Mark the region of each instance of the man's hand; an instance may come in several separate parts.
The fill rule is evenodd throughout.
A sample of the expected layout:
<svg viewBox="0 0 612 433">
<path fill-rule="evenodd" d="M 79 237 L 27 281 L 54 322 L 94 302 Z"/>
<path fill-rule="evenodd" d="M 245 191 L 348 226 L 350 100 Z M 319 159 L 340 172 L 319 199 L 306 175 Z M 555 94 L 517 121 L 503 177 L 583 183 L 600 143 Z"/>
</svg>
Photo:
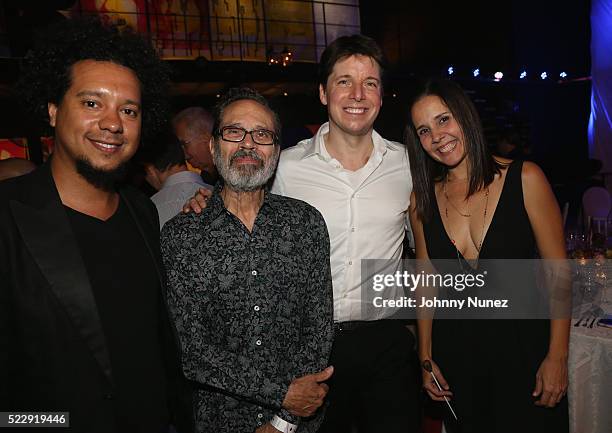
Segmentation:
<svg viewBox="0 0 612 433">
<path fill-rule="evenodd" d="M 202 212 L 207 206 L 207 201 L 213 192 L 206 188 L 201 187 L 196 193 L 193 198 L 188 200 L 183 207 L 183 213 L 188 213 L 192 211 L 198 214 Z"/>
<path fill-rule="evenodd" d="M 282 407 L 288 410 L 291 414 L 301 417 L 307 417 L 312 416 L 321 405 L 330 388 L 322 382 L 327 380 L 333 375 L 333 367 L 331 366 L 320 372 L 304 376 L 293 380 L 290 385 L 282 405 Z"/>
<path fill-rule="evenodd" d="M 267 423 L 256 429 L 255 433 L 280 433 L 280 431 L 273 427 L 270 423 Z"/>
</svg>

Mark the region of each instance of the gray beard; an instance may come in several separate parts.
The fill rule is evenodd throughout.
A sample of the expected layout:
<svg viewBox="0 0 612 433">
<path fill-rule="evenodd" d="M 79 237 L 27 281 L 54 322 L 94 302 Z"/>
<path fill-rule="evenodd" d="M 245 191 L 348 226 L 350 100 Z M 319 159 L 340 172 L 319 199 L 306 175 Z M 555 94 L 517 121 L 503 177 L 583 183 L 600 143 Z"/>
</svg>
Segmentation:
<svg viewBox="0 0 612 433">
<path fill-rule="evenodd" d="M 225 185 L 237 192 L 250 192 L 260 189 L 265 186 L 273 175 L 276 168 L 280 153 L 280 146 L 275 145 L 274 153 L 264 166 L 245 166 L 238 168 L 232 166 L 232 162 L 237 158 L 243 156 L 249 156 L 261 161 L 261 158 L 253 151 L 240 150 L 233 155 L 227 164 L 221 153 L 219 142 L 215 140 L 215 150 L 213 158 L 215 165 L 220 176 L 224 181 Z"/>
</svg>

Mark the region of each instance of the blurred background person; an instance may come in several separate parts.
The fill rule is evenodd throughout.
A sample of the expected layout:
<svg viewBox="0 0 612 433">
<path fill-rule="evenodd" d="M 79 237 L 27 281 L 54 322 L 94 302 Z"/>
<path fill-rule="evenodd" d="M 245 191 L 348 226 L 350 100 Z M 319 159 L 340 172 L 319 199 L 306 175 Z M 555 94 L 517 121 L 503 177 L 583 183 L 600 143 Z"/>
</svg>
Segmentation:
<svg viewBox="0 0 612 433">
<path fill-rule="evenodd" d="M 201 171 L 202 180 L 209 185 L 214 185 L 218 178 L 217 170 L 213 162 L 212 156 L 209 147 L 209 142 L 212 136 L 213 120 L 211 115 L 208 111 L 201 107 L 194 106 L 186 108 L 175 115 L 172 121 L 175 133 L 183 147 L 185 159 L 189 164 Z"/>
<path fill-rule="evenodd" d="M 143 165 L 145 172 L 145 179 L 150 186 L 154 188 L 157 192 L 150 197 L 157 208 L 159 216 L 160 228 L 180 211 L 186 200 L 192 197 L 200 186 L 212 190 L 212 186 L 204 182 L 198 174 L 188 170 L 181 144 L 171 130 L 166 130 L 160 137 L 156 146 L 151 146 L 157 149 L 142 158 Z"/>
</svg>

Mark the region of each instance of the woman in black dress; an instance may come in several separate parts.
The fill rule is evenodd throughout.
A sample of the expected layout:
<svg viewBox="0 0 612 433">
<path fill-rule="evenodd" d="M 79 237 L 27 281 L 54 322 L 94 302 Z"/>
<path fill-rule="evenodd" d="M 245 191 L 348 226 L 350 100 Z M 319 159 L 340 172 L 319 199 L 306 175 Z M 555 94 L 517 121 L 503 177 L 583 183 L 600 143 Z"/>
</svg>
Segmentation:
<svg viewBox="0 0 612 433">
<path fill-rule="evenodd" d="M 493 157 L 488 151 L 478 115 L 472 102 L 457 84 L 444 80 L 429 80 L 411 105 L 411 117 L 406 131 L 414 188 L 410 214 L 415 240 L 417 259 L 454 259 L 461 268 L 480 259 L 533 259 L 536 249 L 542 259 L 565 259 L 565 250 L 561 216 L 558 205 L 544 174 L 535 164 Z M 430 360 L 434 371 L 444 390 L 440 392 L 427 371 L 423 370 L 424 389 L 433 400 L 442 401 L 444 396 L 450 399 L 459 417 L 456 423 L 450 415 L 444 422 L 449 432 L 551 432 L 560 433 L 568 431 L 567 400 L 565 396 L 568 382 L 567 363 L 569 332 L 569 319 L 539 320 L 435 320 L 420 319 L 418 323 L 420 361 Z"/>
</svg>

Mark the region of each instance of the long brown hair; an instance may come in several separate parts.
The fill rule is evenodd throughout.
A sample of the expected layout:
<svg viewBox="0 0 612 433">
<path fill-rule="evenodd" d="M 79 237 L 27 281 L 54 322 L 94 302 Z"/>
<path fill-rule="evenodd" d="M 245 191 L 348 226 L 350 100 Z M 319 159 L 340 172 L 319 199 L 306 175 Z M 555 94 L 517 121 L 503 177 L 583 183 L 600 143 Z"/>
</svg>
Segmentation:
<svg viewBox="0 0 612 433">
<path fill-rule="evenodd" d="M 499 174 L 503 165 L 496 161 L 488 150 L 480 118 L 473 103 L 460 86 L 454 82 L 442 79 L 432 78 L 423 84 L 410 105 L 411 110 L 415 103 L 426 96 L 438 96 L 449 109 L 458 123 L 462 131 L 464 139 L 464 147 L 470 174 L 467 198 L 493 182 L 495 174 Z M 420 219 L 425 222 L 431 218 L 435 202 L 435 183 L 444 180 L 448 173 L 449 167 L 436 161 L 427 154 L 421 144 L 410 115 L 405 131 L 405 140 L 409 156 L 414 191 L 416 198 L 416 211 Z"/>
</svg>

